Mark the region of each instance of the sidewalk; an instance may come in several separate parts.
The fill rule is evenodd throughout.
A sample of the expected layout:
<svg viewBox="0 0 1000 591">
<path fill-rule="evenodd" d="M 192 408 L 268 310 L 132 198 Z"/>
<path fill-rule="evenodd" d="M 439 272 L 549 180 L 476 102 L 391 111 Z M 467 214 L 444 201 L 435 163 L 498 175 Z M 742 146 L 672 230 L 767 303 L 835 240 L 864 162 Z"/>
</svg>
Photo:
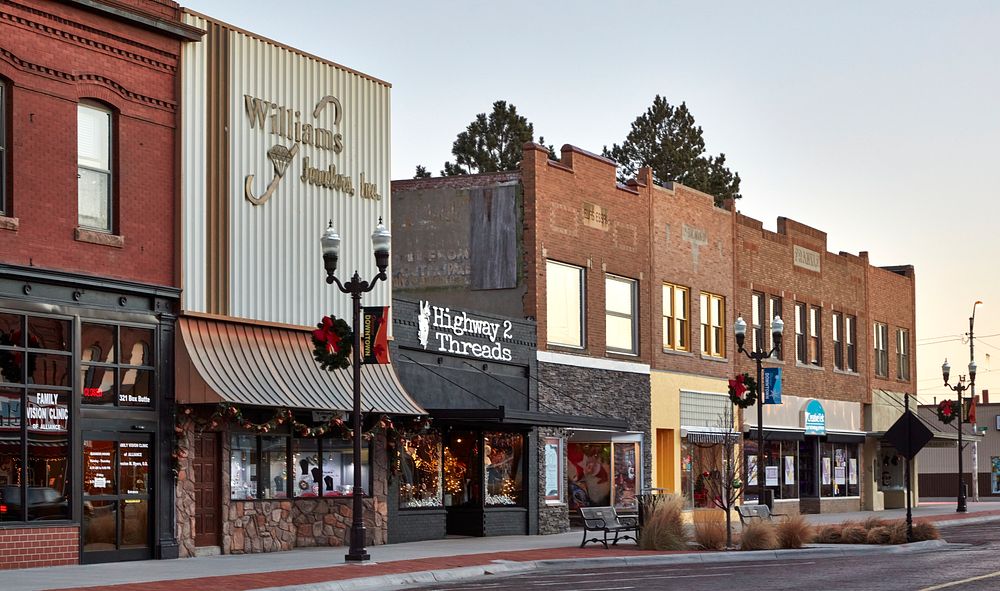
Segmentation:
<svg viewBox="0 0 1000 591">
<path fill-rule="evenodd" d="M 753 558 L 746 553 L 666 552 L 640 551 L 629 543 L 607 551 L 597 544 L 578 549 L 582 533 L 575 531 L 565 534 L 546 536 L 517 536 L 482 538 L 457 538 L 369 547 L 373 562 L 362 565 L 347 565 L 342 561 L 346 548 L 315 548 L 265 554 L 219 556 L 162 561 L 149 561 L 56 567 L 3 571 L 1 578 L 3 591 L 32 591 L 58 589 L 99 591 L 244 591 L 411 573 L 409 580 L 416 580 L 416 573 L 437 571 L 437 578 L 472 576 L 488 571 L 509 571 L 551 566 L 547 561 L 560 560 L 581 561 L 643 561 L 680 554 L 676 559 L 688 561 L 721 560 L 731 561 Z M 954 501 L 932 501 L 914 509 L 914 518 L 920 521 L 932 521 L 942 527 L 967 520 L 1000 519 L 1000 506 L 995 503 L 969 503 L 969 513 L 956 515 Z M 891 510 L 877 513 L 860 512 L 806 516 L 812 523 L 820 524 L 862 519 L 875 515 L 889 520 L 905 517 L 905 510 Z M 850 551 L 850 547 L 824 548 L 826 553 L 842 555 Z M 899 551 L 899 547 L 877 547 L 889 551 Z M 816 552 L 812 551 L 778 551 L 786 559 L 786 552 Z M 858 551 L 871 552 L 875 548 L 865 547 Z M 775 552 L 765 552 L 766 557 L 773 559 Z M 464 569 L 445 573 L 438 572 L 447 569 Z M 424 575 L 429 583 L 435 580 L 431 575 Z M 382 579 L 381 588 L 385 588 L 387 579 Z M 356 588 L 362 581 L 350 584 Z"/>
</svg>

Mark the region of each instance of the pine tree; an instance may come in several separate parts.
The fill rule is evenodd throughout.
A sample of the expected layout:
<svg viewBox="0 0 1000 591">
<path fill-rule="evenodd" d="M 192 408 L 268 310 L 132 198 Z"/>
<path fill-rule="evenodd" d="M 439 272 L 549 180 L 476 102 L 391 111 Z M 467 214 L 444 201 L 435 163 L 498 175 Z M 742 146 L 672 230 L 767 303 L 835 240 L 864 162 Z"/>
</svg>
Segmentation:
<svg viewBox="0 0 1000 591">
<path fill-rule="evenodd" d="M 430 178 L 432 175 L 424 166 L 420 165 L 416 165 L 415 174 L 413 178 L 417 179 L 424 178 Z"/>
<path fill-rule="evenodd" d="M 499 99 L 494 103 L 491 114 L 479 113 L 464 132 L 459 133 L 453 144 L 452 151 L 455 161 L 446 161 L 440 175 L 445 176 L 515 170 L 521 161 L 523 153 L 523 143 L 533 141 L 533 125 L 524 117 L 518 114 L 515 106 Z"/>
</svg>

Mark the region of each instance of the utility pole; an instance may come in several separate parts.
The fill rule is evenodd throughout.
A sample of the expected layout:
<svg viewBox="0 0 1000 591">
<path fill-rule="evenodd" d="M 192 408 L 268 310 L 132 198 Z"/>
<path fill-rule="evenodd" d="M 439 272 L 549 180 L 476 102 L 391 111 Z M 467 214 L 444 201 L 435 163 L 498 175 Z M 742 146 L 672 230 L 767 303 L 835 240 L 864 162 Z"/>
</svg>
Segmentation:
<svg viewBox="0 0 1000 591">
<path fill-rule="evenodd" d="M 971 459 L 972 469 L 972 502 L 979 502 L 978 454 L 978 441 L 974 439 L 972 442 Z M 970 348 L 970 363 L 974 363 L 974 323 L 976 308 L 977 305 L 982 305 L 982 302 L 977 300 L 974 304 L 972 314 L 970 318 L 969 344 Z M 970 406 L 976 395 L 974 381 L 970 389 Z M 978 433 L 976 423 L 972 422 L 973 431 Z M 960 404 L 960 412 L 965 410 Z"/>
</svg>

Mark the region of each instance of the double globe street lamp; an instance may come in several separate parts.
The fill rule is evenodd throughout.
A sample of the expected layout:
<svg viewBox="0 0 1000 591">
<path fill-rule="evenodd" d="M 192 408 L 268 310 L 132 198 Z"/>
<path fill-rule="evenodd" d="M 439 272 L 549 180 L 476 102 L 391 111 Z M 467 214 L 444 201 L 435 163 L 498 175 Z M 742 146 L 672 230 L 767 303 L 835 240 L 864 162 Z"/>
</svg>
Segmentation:
<svg viewBox="0 0 1000 591">
<path fill-rule="evenodd" d="M 943 378 L 945 387 L 957 393 L 958 401 L 957 419 L 958 423 L 958 483 L 957 512 L 962 513 L 967 512 L 967 488 L 964 482 L 963 465 L 963 431 L 962 427 L 963 421 L 963 395 L 966 390 L 974 390 L 977 367 L 975 361 L 971 361 L 968 366 L 969 384 L 965 385 L 966 376 L 960 374 L 958 383 L 954 385 L 949 384 L 951 366 L 946 359 L 942 367 Z"/>
<path fill-rule="evenodd" d="M 350 549 L 344 560 L 354 562 L 369 560 L 370 556 L 365 549 L 366 533 L 363 518 L 363 499 L 365 495 L 362 479 L 362 438 L 361 365 L 361 295 L 373 290 L 378 281 L 387 281 L 386 269 L 388 268 L 391 236 L 380 219 L 371 237 L 378 273 L 369 281 L 363 281 L 356 269 L 350 281 L 343 283 L 335 275 L 340 252 L 340 237 L 330 221 L 328 227 L 321 237 L 321 243 L 327 283 L 336 285 L 341 292 L 351 295 L 353 303 L 353 350 L 352 354 L 353 384 L 353 454 L 354 484 L 352 489 L 353 515 L 350 536 Z"/>
<path fill-rule="evenodd" d="M 771 323 L 771 330 L 774 346 L 768 351 L 764 350 L 762 334 L 756 345 L 756 351 L 747 351 L 744 347 L 747 325 L 740 315 L 735 322 L 734 329 L 738 350 L 756 363 L 757 396 L 757 459 L 755 469 L 755 474 L 758 484 L 758 504 L 765 504 L 764 452 L 763 441 L 763 407 L 764 399 L 762 373 L 762 361 L 781 351 L 784 324 L 779 315 L 775 316 Z"/>
</svg>

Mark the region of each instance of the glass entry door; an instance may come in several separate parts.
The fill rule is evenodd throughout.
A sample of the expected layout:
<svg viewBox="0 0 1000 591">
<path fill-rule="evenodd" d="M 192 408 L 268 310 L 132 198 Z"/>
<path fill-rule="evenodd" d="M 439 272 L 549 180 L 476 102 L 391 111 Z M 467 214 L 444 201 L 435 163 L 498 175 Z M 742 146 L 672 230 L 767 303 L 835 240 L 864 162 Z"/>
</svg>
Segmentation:
<svg viewBox="0 0 1000 591">
<path fill-rule="evenodd" d="M 151 558 L 151 541 L 152 473 L 150 468 L 153 457 L 152 440 L 150 435 L 127 433 L 109 433 L 83 432 L 83 497 L 82 526 L 83 562 L 88 563 Z"/>
</svg>

